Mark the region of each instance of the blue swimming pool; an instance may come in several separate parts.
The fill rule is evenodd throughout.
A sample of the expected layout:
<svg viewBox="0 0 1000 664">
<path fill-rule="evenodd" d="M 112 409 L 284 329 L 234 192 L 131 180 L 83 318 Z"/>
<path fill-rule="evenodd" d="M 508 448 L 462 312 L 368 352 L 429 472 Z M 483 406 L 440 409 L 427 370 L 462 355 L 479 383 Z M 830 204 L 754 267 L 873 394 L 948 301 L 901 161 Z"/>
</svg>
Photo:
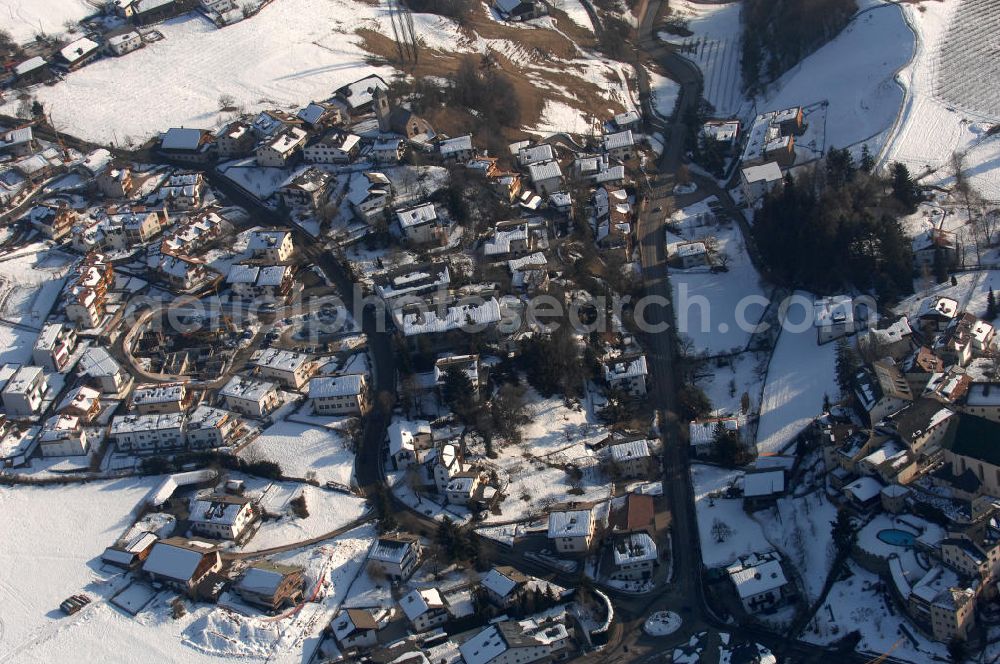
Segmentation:
<svg viewBox="0 0 1000 664">
<path fill-rule="evenodd" d="M 911 547 L 914 545 L 916 536 L 912 533 L 897 529 L 887 529 L 877 532 L 878 539 L 890 545 L 902 547 Z"/>
</svg>

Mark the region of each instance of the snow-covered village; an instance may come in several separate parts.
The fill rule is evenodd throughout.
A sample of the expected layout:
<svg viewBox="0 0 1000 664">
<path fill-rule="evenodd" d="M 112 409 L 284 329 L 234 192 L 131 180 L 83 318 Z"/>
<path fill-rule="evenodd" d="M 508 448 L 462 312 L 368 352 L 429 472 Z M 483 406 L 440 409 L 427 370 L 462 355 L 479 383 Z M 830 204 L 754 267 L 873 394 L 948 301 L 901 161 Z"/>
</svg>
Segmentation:
<svg viewBox="0 0 1000 664">
<path fill-rule="evenodd" d="M 1000 74 L 995 0 L 0 0 L 0 662 L 516 664 L 563 661 L 709 664 L 984 663 L 1000 661 Z"/>
</svg>

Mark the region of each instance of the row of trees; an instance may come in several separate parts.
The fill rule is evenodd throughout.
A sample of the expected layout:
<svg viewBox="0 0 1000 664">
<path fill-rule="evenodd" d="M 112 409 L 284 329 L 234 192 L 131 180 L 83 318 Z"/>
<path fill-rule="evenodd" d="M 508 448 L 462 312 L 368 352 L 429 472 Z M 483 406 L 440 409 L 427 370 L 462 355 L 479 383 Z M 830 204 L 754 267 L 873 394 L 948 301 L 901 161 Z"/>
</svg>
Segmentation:
<svg viewBox="0 0 1000 664">
<path fill-rule="evenodd" d="M 858 9 L 857 0 L 744 0 L 741 15 L 743 23 L 742 52 L 741 62 L 744 84 L 749 94 L 757 94 L 769 83 L 841 32 Z"/>
<path fill-rule="evenodd" d="M 821 292 L 834 292 L 850 287 L 875 294 L 890 302 L 912 290 L 913 267 L 911 245 L 900 224 L 899 216 L 914 211 L 920 198 L 919 190 L 904 165 L 894 164 L 888 181 L 870 171 L 870 159 L 862 161 L 865 168 L 858 168 L 848 151 L 832 149 L 820 166 L 795 178 L 788 174 L 779 192 L 767 197 L 756 214 L 753 235 L 770 278 L 781 285 Z"/>
</svg>

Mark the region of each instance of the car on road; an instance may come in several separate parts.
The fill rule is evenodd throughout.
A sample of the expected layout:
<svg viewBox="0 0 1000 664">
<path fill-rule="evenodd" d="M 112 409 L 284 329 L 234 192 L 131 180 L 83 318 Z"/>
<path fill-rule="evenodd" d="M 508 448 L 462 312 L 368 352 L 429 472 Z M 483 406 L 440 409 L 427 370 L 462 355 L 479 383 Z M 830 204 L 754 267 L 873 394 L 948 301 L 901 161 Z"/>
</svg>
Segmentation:
<svg viewBox="0 0 1000 664">
<path fill-rule="evenodd" d="M 91 600 L 87 595 L 81 594 L 77 594 L 65 599 L 60 605 L 60 609 L 68 616 L 72 615 L 78 612 L 91 602 Z"/>
</svg>

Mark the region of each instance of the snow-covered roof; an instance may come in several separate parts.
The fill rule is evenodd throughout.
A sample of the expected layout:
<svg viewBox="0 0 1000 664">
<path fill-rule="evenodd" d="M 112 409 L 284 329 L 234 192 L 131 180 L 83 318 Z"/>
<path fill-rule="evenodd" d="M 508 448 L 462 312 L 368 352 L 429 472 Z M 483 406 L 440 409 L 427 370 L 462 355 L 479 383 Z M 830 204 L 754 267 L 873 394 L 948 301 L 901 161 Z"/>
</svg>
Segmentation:
<svg viewBox="0 0 1000 664">
<path fill-rule="evenodd" d="M 854 481 L 843 489 L 845 493 L 849 493 L 854 496 L 856 500 L 863 503 L 878 497 L 882 489 L 882 485 L 873 477 L 865 476 Z"/>
<path fill-rule="evenodd" d="M 518 150 L 517 155 L 519 161 L 522 165 L 527 166 L 536 163 L 550 161 L 554 159 L 554 154 L 552 146 L 548 144 L 541 144 L 530 147 L 523 147 Z"/>
<path fill-rule="evenodd" d="M 501 315 L 499 303 L 495 297 L 479 304 L 471 303 L 461 303 L 447 308 L 442 315 L 433 309 L 426 311 L 408 312 L 394 312 L 398 326 L 402 329 L 404 336 L 412 336 L 420 334 L 442 333 L 453 330 L 479 327 L 497 323 L 501 320 Z"/>
<path fill-rule="evenodd" d="M 145 562 L 143 566 L 143 571 L 167 578 L 186 582 L 190 580 L 204 556 L 214 550 L 214 546 L 204 542 L 183 540 L 182 538 L 171 538 L 156 543 Z"/>
<path fill-rule="evenodd" d="M 517 579 L 513 578 L 514 574 L 506 574 L 499 568 L 495 567 L 480 579 L 481 586 L 501 597 L 507 597 L 514 590 L 518 587 L 519 583 Z M 505 570 L 510 568 L 503 568 Z"/>
<path fill-rule="evenodd" d="M 655 561 L 657 557 L 657 547 L 652 538 L 645 532 L 628 533 L 617 539 L 613 546 L 613 555 L 615 564 L 619 566 L 632 563 L 647 561 Z"/>
<path fill-rule="evenodd" d="M 385 90 L 389 88 L 383 79 L 376 75 L 371 75 L 342 87 L 338 91 L 346 100 L 353 110 L 368 104 L 373 101 L 374 91 L 378 88 Z"/>
<path fill-rule="evenodd" d="M 618 132 L 603 136 L 603 145 L 605 150 L 609 150 L 630 147 L 634 146 L 635 142 L 631 129 Z"/>
<path fill-rule="evenodd" d="M 720 422 L 724 428 L 730 431 L 738 431 L 739 427 L 738 419 L 730 417 L 699 421 L 691 421 L 689 424 L 689 440 L 691 445 L 697 446 L 710 445 L 714 443 L 716 430 Z"/>
<path fill-rule="evenodd" d="M 99 346 L 91 346 L 83 355 L 78 363 L 80 374 L 96 378 L 99 377 L 114 376 L 121 372 L 121 368 L 117 361 L 109 354 L 107 350 Z"/>
<path fill-rule="evenodd" d="M 181 128 L 169 128 L 163 135 L 161 143 L 161 149 L 166 150 L 174 150 L 193 151 L 200 148 L 203 133 L 201 129 Z"/>
<path fill-rule="evenodd" d="M 335 637 L 339 640 L 346 638 L 356 631 L 365 630 L 376 629 L 378 625 L 368 610 L 360 609 L 342 609 L 331 623 Z"/>
<path fill-rule="evenodd" d="M 272 383 L 239 376 L 233 376 L 219 392 L 220 396 L 260 402 L 259 401 L 267 394 L 273 392 L 276 388 Z"/>
<path fill-rule="evenodd" d="M 702 255 L 707 253 L 706 245 L 702 242 L 685 242 L 677 245 L 675 251 L 678 257 L 684 258 Z"/>
<path fill-rule="evenodd" d="M 207 497 L 193 500 L 190 508 L 189 521 L 196 523 L 211 523 L 220 525 L 231 526 L 235 524 L 239 516 L 250 504 L 250 499 L 231 495 L 212 495 Z"/>
<path fill-rule="evenodd" d="M 814 303 L 814 326 L 819 327 L 826 327 L 834 325 L 850 325 L 854 319 L 853 301 L 851 297 L 846 295 L 817 298 Z"/>
<path fill-rule="evenodd" d="M 268 348 L 255 352 L 251 359 L 251 364 L 258 366 L 281 371 L 294 372 L 298 370 L 311 360 L 309 354 L 275 348 Z"/>
<path fill-rule="evenodd" d="M 409 593 L 400 600 L 400 604 L 407 617 L 411 621 L 431 610 L 437 608 L 443 608 L 445 605 L 440 592 L 435 588 L 414 590 Z"/>
<path fill-rule="evenodd" d="M 187 427 L 189 431 L 214 428 L 219 426 L 224 420 L 232 415 L 229 411 L 223 409 L 201 404 L 189 416 Z"/>
<path fill-rule="evenodd" d="M 760 560 L 755 557 L 752 557 L 746 561 L 727 568 L 729 574 L 741 599 L 747 599 L 763 593 L 780 589 L 788 583 L 784 574 L 779 560 L 775 558 Z"/>
<path fill-rule="evenodd" d="M 768 470 L 747 473 L 744 477 L 744 497 L 751 497 L 768 496 L 780 493 L 784 491 L 785 482 L 784 471 L 781 469 L 770 469 Z"/>
<path fill-rule="evenodd" d="M 431 431 L 429 422 L 412 422 L 404 420 L 395 420 L 388 426 L 389 449 L 390 455 L 394 455 L 405 449 L 414 450 L 414 438 L 415 434 L 430 434 Z"/>
<path fill-rule="evenodd" d="M 648 371 L 646 359 L 644 355 L 640 355 L 635 357 L 627 359 L 620 359 L 612 361 L 606 364 L 604 368 L 604 373 L 605 379 L 609 383 L 635 377 L 639 377 L 648 375 Z"/>
<path fill-rule="evenodd" d="M 555 178 L 561 178 L 562 172 L 559 163 L 553 160 L 551 161 L 533 163 L 529 165 L 529 173 L 533 182 L 537 182 Z"/>
<path fill-rule="evenodd" d="M 60 55 L 67 63 L 72 64 L 92 53 L 100 47 L 98 43 L 86 37 L 82 37 L 72 42 L 64 47 L 60 50 Z"/>
<path fill-rule="evenodd" d="M 308 394 L 310 399 L 349 396 L 356 396 L 362 393 L 365 380 L 365 376 L 358 374 L 316 377 L 310 380 L 308 388 Z"/>
<path fill-rule="evenodd" d="M 20 63 L 14 67 L 14 71 L 17 76 L 21 76 L 47 65 L 47 61 L 41 56 L 35 56 Z"/>
<path fill-rule="evenodd" d="M 397 210 L 396 214 L 400 225 L 404 229 L 435 222 L 438 218 L 433 203 L 424 203 L 419 205 L 408 208 Z"/>
<path fill-rule="evenodd" d="M 230 269 L 226 281 L 230 284 L 252 284 L 256 281 L 259 271 L 259 267 L 251 265 L 241 264 L 233 264 Z"/>
<path fill-rule="evenodd" d="M 186 386 L 181 383 L 172 383 L 174 384 L 152 385 L 145 385 L 136 388 L 133 394 L 133 403 L 136 405 L 166 403 L 183 400 L 186 392 Z"/>
<path fill-rule="evenodd" d="M 161 414 L 146 414 L 142 415 L 132 414 L 120 415 L 113 418 L 109 433 L 112 437 L 128 433 L 158 431 L 172 429 L 180 430 L 183 426 L 184 420 L 184 413 L 163 413 Z"/>
<path fill-rule="evenodd" d="M 769 162 L 764 164 L 747 167 L 742 169 L 741 173 L 744 180 L 748 183 L 753 183 L 762 181 L 768 183 L 777 182 L 782 180 L 783 176 L 780 166 L 777 162 Z"/>
<path fill-rule="evenodd" d="M 615 444 L 610 446 L 610 452 L 613 460 L 620 463 L 634 459 L 647 458 L 651 457 L 649 446 L 647 440 L 641 439 Z"/>
<path fill-rule="evenodd" d="M 593 518 L 592 510 L 587 509 L 578 510 L 556 511 L 550 513 L 548 521 L 548 538 L 552 539 L 562 537 L 585 537 L 590 535 Z"/>
<path fill-rule="evenodd" d="M 439 144 L 439 151 L 442 156 L 447 156 L 456 153 L 466 151 L 471 151 L 473 148 L 471 134 L 442 140 Z"/>
<path fill-rule="evenodd" d="M 412 541 L 404 538 L 388 537 L 380 537 L 368 552 L 368 559 L 397 564 L 401 563 L 413 545 Z"/>
<path fill-rule="evenodd" d="M 265 561 L 251 565 L 237 585 L 237 589 L 268 596 L 274 595 L 279 589 L 284 579 L 290 574 L 299 570 L 292 566 L 278 565 Z"/>
</svg>

